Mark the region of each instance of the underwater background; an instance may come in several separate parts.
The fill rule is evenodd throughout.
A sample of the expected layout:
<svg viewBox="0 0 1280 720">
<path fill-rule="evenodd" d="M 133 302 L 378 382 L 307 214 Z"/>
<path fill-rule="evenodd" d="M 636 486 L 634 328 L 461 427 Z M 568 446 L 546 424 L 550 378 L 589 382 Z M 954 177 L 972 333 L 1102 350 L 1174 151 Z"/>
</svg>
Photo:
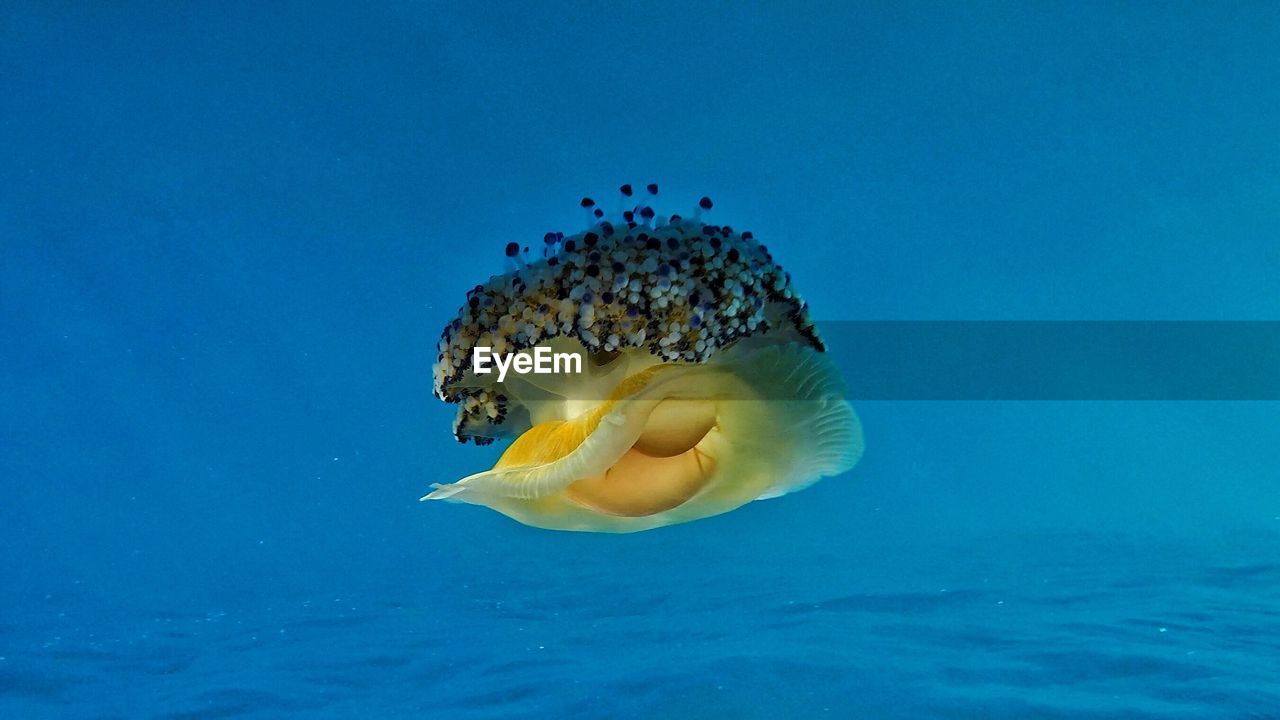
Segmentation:
<svg viewBox="0 0 1280 720">
<path fill-rule="evenodd" d="M 1280 13 L 1273 3 L 635 3 L 593 4 L 89 3 L 16 1 L 0 7 L 0 718 L 983 717 L 1008 718 L 1280 718 L 1280 403 L 1273 401 L 859 400 L 854 355 L 837 353 L 866 432 L 866 456 L 851 473 L 713 519 L 632 535 L 566 534 L 527 528 L 482 507 L 418 503 L 424 491 L 491 465 L 501 448 L 458 445 L 449 432 L 454 409 L 430 395 L 435 343 L 472 285 L 503 269 L 503 245 L 582 228 L 581 195 L 611 199 L 619 183 L 661 182 L 660 210 L 680 213 L 710 194 L 716 221 L 753 230 L 791 274 L 821 325 L 853 320 L 1280 320 Z"/>
</svg>

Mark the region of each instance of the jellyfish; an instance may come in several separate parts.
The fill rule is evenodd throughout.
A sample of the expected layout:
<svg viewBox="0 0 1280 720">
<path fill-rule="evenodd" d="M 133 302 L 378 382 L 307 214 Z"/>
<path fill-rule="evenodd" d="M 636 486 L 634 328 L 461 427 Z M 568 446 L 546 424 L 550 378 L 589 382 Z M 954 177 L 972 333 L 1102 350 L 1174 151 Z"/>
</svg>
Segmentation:
<svg viewBox="0 0 1280 720">
<path fill-rule="evenodd" d="M 624 211 L 607 216 L 590 197 L 582 200 L 588 227 L 572 236 L 550 231 L 533 248 L 512 242 L 505 247 L 510 270 L 470 289 L 457 317 L 443 329 L 433 373 L 435 395 L 459 406 L 452 430 L 459 442 L 510 441 L 493 468 L 433 488 L 421 499 L 480 504 L 534 527 L 572 531 L 633 532 L 714 516 L 758 500 L 778 497 L 851 469 L 862 455 L 862 431 L 840 376 L 790 278 L 752 233 L 705 221 L 713 203 L 704 196 L 689 217 L 657 215 L 650 203 L 658 188 L 649 184 L 644 199 L 627 184 L 621 187 Z M 472 357 L 479 347 L 493 353 L 531 354 L 543 348 L 580 359 L 578 371 L 498 375 L 478 372 Z"/>
</svg>

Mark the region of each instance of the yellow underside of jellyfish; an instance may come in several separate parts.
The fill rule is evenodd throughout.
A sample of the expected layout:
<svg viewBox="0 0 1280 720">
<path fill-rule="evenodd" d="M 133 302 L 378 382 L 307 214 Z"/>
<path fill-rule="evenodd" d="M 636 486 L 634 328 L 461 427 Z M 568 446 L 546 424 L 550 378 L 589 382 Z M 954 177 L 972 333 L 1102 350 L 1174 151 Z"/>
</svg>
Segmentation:
<svg viewBox="0 0 1280 720">
<path fill-rule="evenodd" d="M 513 438 L 493 468 L 447 484 L 436 483 L 424 499 L 484 505 L 528 525 L 550 529 L 607 532 L 633 532 L 713 516 L 756 500 L 780 496 L 851 469 L 862 453 L 862 431 L 836 368 L 824 352 L 804 306 L 766 249 L 746 234 L 679 217 L 654 221 L 651 209 L 638 207 L 625 215 L 625 229 L 604 221 L 571 238 L 548 233 L 545 258 L 527 263 L 474 289 L 457 319 L 445 329 L 435 370 L 437 395 L 461 405 L 454 432 L 460 439 L 486 443 L 505 436 Z M 579 372 L 507 375 L 502 381 L 472 371 L 469 354 L 476 346 L 529 355 L 537 345 L 584 358 Z"/>
</svg>

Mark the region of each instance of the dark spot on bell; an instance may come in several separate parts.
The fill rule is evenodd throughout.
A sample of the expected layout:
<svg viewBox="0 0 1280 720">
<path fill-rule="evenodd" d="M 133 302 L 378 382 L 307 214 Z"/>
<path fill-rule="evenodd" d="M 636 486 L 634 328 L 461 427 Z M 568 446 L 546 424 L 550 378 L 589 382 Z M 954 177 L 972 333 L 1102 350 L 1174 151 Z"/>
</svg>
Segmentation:
<svg viewBox="0 0 1280 720">
<path fill-rule="evenodd" d="M 588 358 L 593 366 L 602 367 L 614 361 L 621 354 L 617 351 L 596 351 L 589 354 Z"/>
</svg>

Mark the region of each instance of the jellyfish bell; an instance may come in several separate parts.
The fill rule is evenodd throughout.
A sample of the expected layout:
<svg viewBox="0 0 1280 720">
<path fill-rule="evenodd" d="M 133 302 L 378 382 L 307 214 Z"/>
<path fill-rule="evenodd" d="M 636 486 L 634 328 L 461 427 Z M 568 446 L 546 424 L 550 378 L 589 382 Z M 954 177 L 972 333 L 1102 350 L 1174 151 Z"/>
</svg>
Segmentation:
<svg viewBox="0 0 1280 720">
<path fill-rule="evenodd" d="M 751 234 L 703 222 L 702 215 L 713 203 L 704 197 L 691 217 L 660 218 L 643 202 L 614 220 L 598 218 L 594 201 L 584 197 L 582 206 L 592 211 L 590 228 L 571 236 L 547 232 L 542 254 L 506 247 L 515 267 L 470 290 L 457 318 L 444 329 L 433 374 L 436 395 L 459 406 L 453 429 L 458 440 L 487 444 L 504 438 L 511 441 L 493 468 L 435 488 L 422 499 L 482 504 L 531 526 L 561 530 L 633 532 L 728 512 L 750 501 L 780 496 L 851 468 L 862 454 L 861 430 L 842 383 L 790 278 Z M 486 372 L 475 360 L 480 350 L 506 355 L 508 367 L 529 368 L 545 357 L 566 358 L 565 370 L 548 372 Z M 622 187 L 624 198 L 634 201 L 630 186 Z"/>
</svg>

